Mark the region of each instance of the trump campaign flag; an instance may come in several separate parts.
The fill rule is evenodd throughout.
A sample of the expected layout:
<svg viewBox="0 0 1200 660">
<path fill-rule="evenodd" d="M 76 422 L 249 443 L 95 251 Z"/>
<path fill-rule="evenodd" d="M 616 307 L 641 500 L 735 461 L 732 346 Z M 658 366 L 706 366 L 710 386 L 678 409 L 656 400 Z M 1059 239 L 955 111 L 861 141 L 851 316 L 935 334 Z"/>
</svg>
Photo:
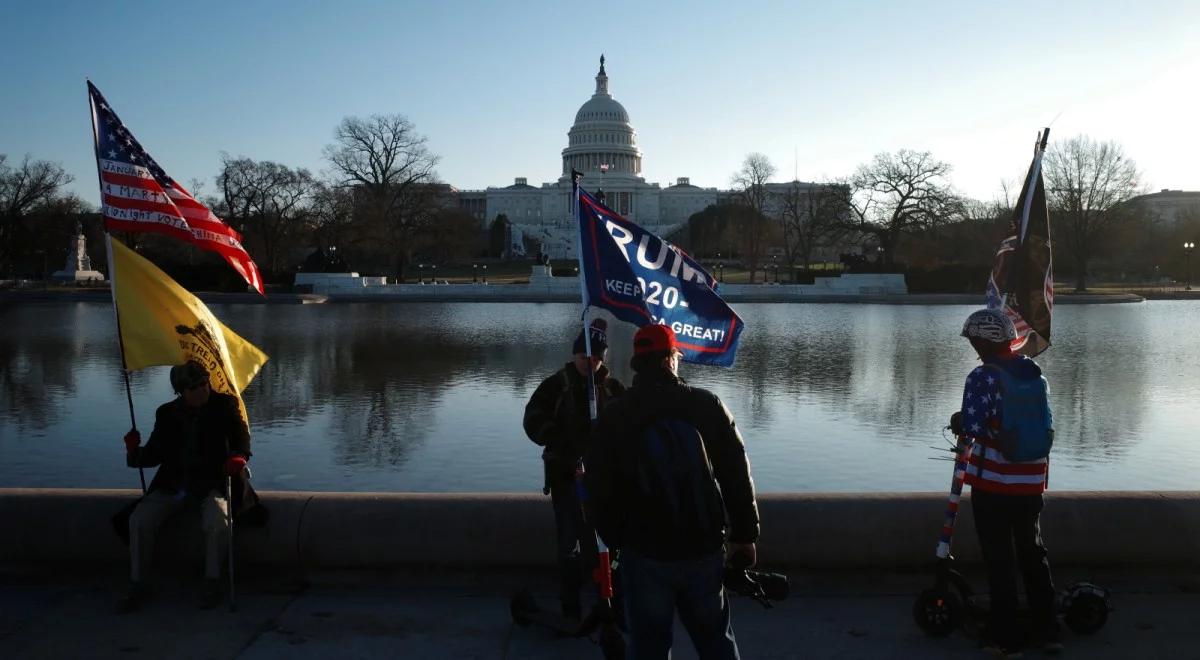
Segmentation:
<svg viewBox="0 0 1200 660">
<path fill-rule="evenodd" d="M 732 367 L 744 323 L 716 292 L 716 281 L 695 261 L 680 249 L 610 210 L 576 185 L 576 213 L 579 226 L 580 273 L 585 305 L 606 309 L 618 319 L 641 326 L 658 322 L 674 329 L 686 362 Z"/>
<path fill-rule="evenodd" d="M 246 412 L 240 394 L 256 375 L 268 358 L 262 351 L 221 323 L 202 302 L 149 261 L 121 243 L 110 238 L 109 268 L 114 300 L 118 313 L 118 325 L 126 370 L 132 371 L 158 365 L 178 365 L 190 360 L 198 361 L 209 372 L 212 390 L 237 397 L 242 415 L 246 420 Z"/>
<path fill-rule="evenodd" d="M 221 220 L 168 175 L 150 156 L 124 125 L 96 87 L 89 81 L 88 86 L 101 191 L 101 207 L 106 230 L 161 233 L 182 240 L 205 250 L 219 253 L 258 293 L 263 294 L 263 285 L 258 268 L 241 243 L 241 235 Z"/>
<path fill-rule="evenodd" d="M 1036 356 L 1049 347 L 1054 293 L 1049 219 L 1041 167 L 1049 131 L 1048 127 L 1039 135 L 1035 145 L 1035 152 L 1008 229 L 1008 235 L 1000 244 L 986 289 L 988 307 L 1001 310 L 1013 321 L 1018 337 L 1012 349 L 1028 356 Z"/>
</svg>

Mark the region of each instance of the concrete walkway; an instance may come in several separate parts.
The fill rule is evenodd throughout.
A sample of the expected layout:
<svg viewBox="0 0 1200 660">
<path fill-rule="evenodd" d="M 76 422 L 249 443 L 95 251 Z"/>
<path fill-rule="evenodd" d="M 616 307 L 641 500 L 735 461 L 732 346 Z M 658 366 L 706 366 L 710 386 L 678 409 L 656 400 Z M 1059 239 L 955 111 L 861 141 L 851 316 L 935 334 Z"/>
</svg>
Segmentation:
<svg viewBox="0 0 1200 660">
<path fill-rule="evenodd" d="M 118 567 L 72 575 L 49 569 L 0 569 L 0 658 L 264 658 L 463 658 L 502 659 L 601 658 L 599 648 L 584 640 L 556 638 L 546 630 L 514 626 L 508 616 L 508 596 L 522 586 L 531 586 L 542 604 L 553 604 L 554 585 L 545 573 L 388 572 L 353 571 L 320 573 L 301 580 L 283 575 L 256 575 L 244 568 L 236 612 L 195 609 L 198 578 L 179 576 L 162 579 L 156 597 L 139 613 L 122 616 L 113 614 L 114 592 L 122 585 Z M 980 656 L 973 641 L 958 633 L 943 639 L 927 639 L 912 624 L 910 610 L 914 597 L 931 579 L 919 573 L 862 575 L 853 573 L 793 574 L 793 597 L 771 611 L 743 598 L 734 599 L 734 624 L 743 658 L 956 658 Z M 1090 638 L 1066 633 L 1064 658 L 1200 658 L 1200 636 L 1196 631 L 1200 609 L 1200 571 L 1189 571 L 1160 574 L 1114 572 L 1088 573 L 1086 577 L 1112 589 L 1115 609 L 1106 628 Z M 696 657 L 677 624 L 675 659 Z M 1062 585 L 1085 576 L 1079 570 L 1058 570 L 1057 579 Z M 1026 653 L 1026 657 L 1044 657 L 1040 651 Z"/>
</svg>

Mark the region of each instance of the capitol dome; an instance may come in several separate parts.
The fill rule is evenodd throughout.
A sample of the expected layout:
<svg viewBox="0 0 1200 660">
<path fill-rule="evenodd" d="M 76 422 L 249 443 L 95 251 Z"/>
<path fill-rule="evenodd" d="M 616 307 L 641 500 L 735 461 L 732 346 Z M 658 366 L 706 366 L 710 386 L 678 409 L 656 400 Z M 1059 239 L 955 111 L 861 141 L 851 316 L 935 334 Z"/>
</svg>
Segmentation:
<svg viewBox="0 0 1200 660">
<path fill-rule="evenodd" d="M 591 121 L 615 121 L 629 124 L 629 115 L 623 106 L 609 95 L 603 96 L 596 95 L 581 106 L 575 117 L 575 124 Z"/>
<path fill-rule="evenodd" d="M 568 132 L 569 144 L 563 151 L 563 177 L 569 176 L 572 169 L 585 173 L 601 171 L 601 166 L 606 166 L 607 174 L 624 174 L 636 177 L 640 175 L 642 154 L 636 143 L 636 133 L 630 124 L 628 112 L 608 91 L 608 79 L 604 66 L 605 57 L 601 56 L 595 91 L 592 97 L 582 105 L 576 115 L 574 124 Z"/>
</svg>

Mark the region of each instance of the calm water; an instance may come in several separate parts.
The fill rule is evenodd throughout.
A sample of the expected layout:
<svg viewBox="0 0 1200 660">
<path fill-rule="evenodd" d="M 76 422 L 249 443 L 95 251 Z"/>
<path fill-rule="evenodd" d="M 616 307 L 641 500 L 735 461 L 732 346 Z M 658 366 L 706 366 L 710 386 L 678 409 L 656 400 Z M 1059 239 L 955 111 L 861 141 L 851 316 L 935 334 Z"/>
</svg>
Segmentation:
<svg viewBox="0 0 1200 660">
<path fill-rule="evenodd" d="M 263 489 L 378 491 L 540 491 L 540 453 L 521 431 L 523 405 L 540 380 L 563 363 L 577 327 L 577 306 L 565 304 L 349 304 L 301 306 L 213 306 L 225 323 L 266 351 L 272 358 L 244 395 L 252 420 L 255 482 Z M 951 464 L 932 460 L 948 415 L 958 406 L 963 380 L 976 361 L 958 331 L 971 306 L 737 305 L 747 324 L 735 369 L 683 366 L 684 377 L 721 395 L 743 429 L 758 487 L 764 491 L 942 490 L 948 486 Z M 1061 306 L 1056 310 L 1054 346 L 1040 359 L 1050 384 L 1057 431 L 1049 483 L 1056 489 L 1200 489 L 1200 359 L 1200 302 L 1163 301 L 1121 305 Z M 61 487 L 136 487 L 136 471 L 124 468 L 121 436 L 129 427 L 111 307 L 93 302 L 0 305 L 0 486 Z M 138 422 L 147 436 L 155 407 L 171 397 L 166 367 L 135 374 L 132 384 Z M 610 361 L 626 382 L 630 330 L 614 330 Z"/>
</svg>

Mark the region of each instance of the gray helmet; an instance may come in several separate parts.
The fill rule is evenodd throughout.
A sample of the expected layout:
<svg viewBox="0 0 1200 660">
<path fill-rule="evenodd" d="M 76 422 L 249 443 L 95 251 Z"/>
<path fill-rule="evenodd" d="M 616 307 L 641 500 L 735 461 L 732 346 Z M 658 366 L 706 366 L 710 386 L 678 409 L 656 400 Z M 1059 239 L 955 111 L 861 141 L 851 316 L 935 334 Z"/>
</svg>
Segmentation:
<svg viewBox="0 0 1200 660">
<path fill-rule="evenodd" d="M 204 367 L 194 360 L 190 360 L 184 364 L 173 366 L 170 372 L 170 382 L 175 392 L 181 393 L 185 390 L 198 386 L 209 381 L 209 373 Z"/>
<path fill-rule="evenodd" d="M 964 324 L 960 335 L 969 338 L 976 338 L 997 343 L 1011 342 L 1017 339 L 1017 333 L 1013 322 L 1003 311 L 989 308 L 975 311 L 969 315 Z"/>
</svg>

